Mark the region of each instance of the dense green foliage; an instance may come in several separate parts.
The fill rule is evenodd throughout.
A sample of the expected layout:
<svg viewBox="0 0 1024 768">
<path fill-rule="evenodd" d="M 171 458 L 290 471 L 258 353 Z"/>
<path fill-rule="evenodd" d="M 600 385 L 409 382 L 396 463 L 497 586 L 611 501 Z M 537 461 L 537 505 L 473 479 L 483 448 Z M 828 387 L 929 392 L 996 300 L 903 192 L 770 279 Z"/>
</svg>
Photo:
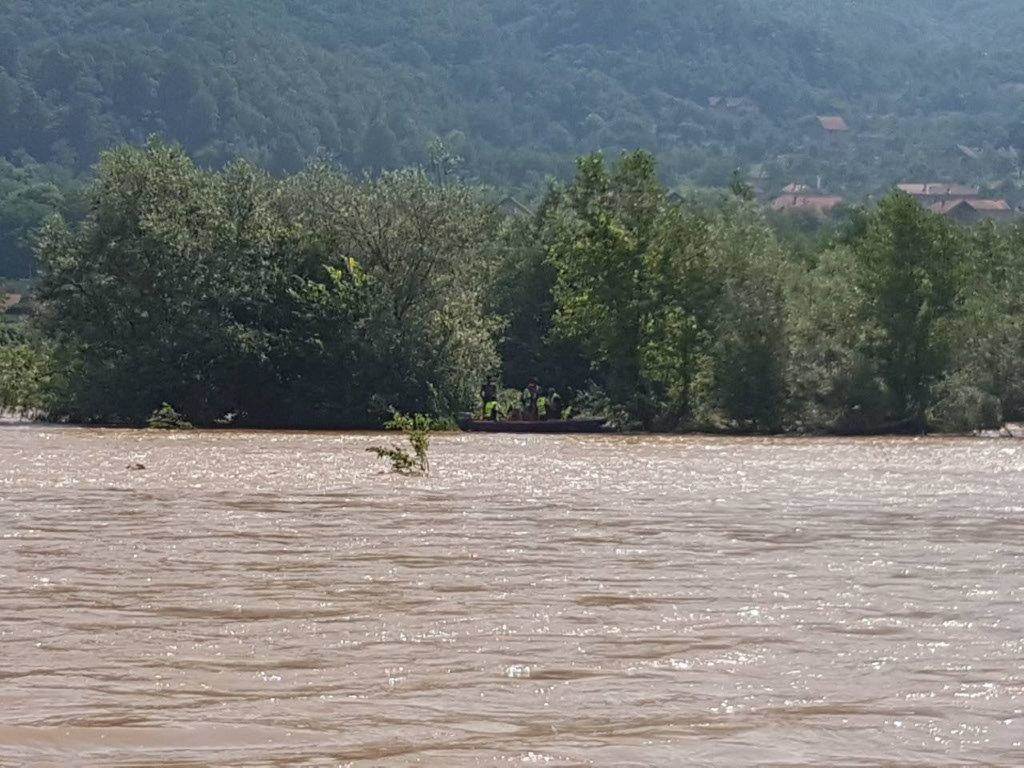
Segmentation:
<svg viewBox="0 0 1024 768">
<path fill-rule="evenodd" d="M 170 431 L 171 430 L 189 430 L 195 428 L 192 424 L 181 416 L 169 403 L 163 403 L 160 408 L 154 411 L 147 421 L 147 426 L 151 429 Z"/>
<path fill-rule="evenodd" d="M 7 411 L 26 414 L 42 411 L 48 404 L 51 376 L 50 362 L 43 344 L 25 334 L 23 329 L 17 326 L 0 322 L 0 413 Z"/>
<path fill-rule="evenodd" d="M 40 298 L 49 309 L 40 320 L 53 342 L 63 384 L 60 412 L 76 419 L 139 423 L 163 402 L 171 402 L 195 423 L 208 424 L 229 414 L 241 414 L 248 424 L 373 424 L 390 404 L 408 411 L 451 412 L 471 401 L 479 378 L 495 365 L 494 322 L 480 311 L 483 273 L 497 219 L 463 186 L 433 187 L 419 171 L 389 173 L 374 181 L 354 182 L 321 165 L 280 182 L 242 162 L 219 173 L 203 172 L 178 150 L 156 145 L 147 151 L 125 149 L 106 155 L 92 191 L 89 218 L 74 232 L 56 223 L 43 232 Z"/>
<path fill-rule="evenodd" d="M 556 271 L 554 333 L 579 342 L 613 400 L 626 406 L 646 425 L 677 426 L 721 418 L 753 428 L 777 428 L 783 358 L 783 282 L 786 266 L 772 234 L 754 207 L 736 198 L 714 211 L 692 211 L 668 204 L 665 190 L 658 184 L 652 156 L 634 152 L 608 172 L 600 155 L 581 159 L 577 178 L 550 210 L 542 235 Z"/>
<path fill-rule="evenodd" d="M 22 278 L 30 277 L 34 269 L 33 240 L 35 232 L 47 217 L 58 214 L 73 218 L 80 214 L 81 203 L 78 184 L 68 171 L 53 167 L 45 167 L 32 163 L 16 165 L 0 158 L 0 276 Z"/>
<path fill-rule="evenodd" d="M 473 407 L 483 378 L 500 370 L 507 386 L 520 387 L 534 374 L 575 402 L 574 413 L 599 407 L 622 423 L 666 430 L 873 432 L 976 429 L 1024 414 L 1024 227 L 961 229 L 896 192 L 871 209 L 856 210 L 835 233 L 794 250 L 781 242 L 759 208 L 741 194 L 679 200 L 662 186 L 652 154 L 634 152 L 609 165 L 600 154 L 582 157 L 570 185 L 552 184 L 536 214 L 502 217 L 477 188 L 410 170 L 355 181 L 321 163 L 280 181 L 242 162 L 219 172 L 202 171 L 179 150 L 155 143 L 145 150 L 124 148 L 104 156 L 82 225 L 52 223 L 42 236 L 39 328 L 51 353 L 48 405 L 54 417 L 140 424 L 165 401 L 197 424 L 348 426 L 379 424 L 390 410 L 447 415 Z"/>
<path fill-rule="evenodd" d="M 1022 167 L 1004 147 L 1024 148 L 1024 65 L 1017 53 L 1024 22 L 1015 0 L 819 0 L 656 0 L 589 3 L 572 0 L 455 0 L 436 2 L 345 0 L 10 0 L 0 5 L 0 154 L 14 166 L 0 165 L 0 274 L 27 274 L 23 234 L 48 211 L 68 212 L 63 196 L 68 173 L 85 174 L 103 150 L 125 143 L 143 144 L 152 133 L 181 143 L 202 167 L 219 167 L 241 157 L 275 174 L 296 172 L 321 149 L 353 173 L 425 163 L 429 140 L 441 135 L 465 161 L 465 173 L 493 184 L 536 189 L 545 175 L 568 176 L 575 154 L 642 147 L 654 152 L 668 181 L 725 186 L 736 168 L 760 167 L 768 192 L 798 178 L 855 196 L 885 188 L 899 178 L 949 178 L 995 185 L 1011 180 Z M 843 114 L 853 130 L 831 146 L 814 117 L 821 114 Z M 980 150 L 969 157 L 957 150 L 958 143 Z M 21 177 L 18 192 L 10 189 L 11 174 Z M 735 99 L 712 105 L 713 96 Z M 999 195 L 1020 195 L 1010 186 Z"/>
</svg>

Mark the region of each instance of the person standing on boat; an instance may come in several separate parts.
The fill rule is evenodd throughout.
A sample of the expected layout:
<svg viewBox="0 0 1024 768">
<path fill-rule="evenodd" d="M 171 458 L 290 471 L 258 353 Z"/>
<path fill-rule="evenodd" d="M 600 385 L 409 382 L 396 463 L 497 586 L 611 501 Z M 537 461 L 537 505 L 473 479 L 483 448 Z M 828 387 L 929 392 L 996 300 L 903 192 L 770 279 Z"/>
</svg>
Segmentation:
<svg viewBox="0 0 1024 768">
<path fill-rule="evenodd" d="M 497 421 L 499 417 L 498 396 L 498 388 L 493 378 L 488 378 L 487 382 L 481 387 L 481 399 L 483 403 L 483 416 L 485 420 L 492 421 Z"/>
<path fill-rule="evenodd" d="M 547 401 L 547 420 L 561 420 L 563 417 L 563 402 L 561 397 L 555 389 L 552 387 L 549 391 Z"/>
<path fill-rule="evenodd" d="M 523 393 L 524 405 L 524 416 L 527 421 L 536 421 L 540 419 L 539 408 L 539 403 L 541 396 L 541 390 L 538 381 L 534 378 L 530 378 L 527 386 Z"/>
</svg>

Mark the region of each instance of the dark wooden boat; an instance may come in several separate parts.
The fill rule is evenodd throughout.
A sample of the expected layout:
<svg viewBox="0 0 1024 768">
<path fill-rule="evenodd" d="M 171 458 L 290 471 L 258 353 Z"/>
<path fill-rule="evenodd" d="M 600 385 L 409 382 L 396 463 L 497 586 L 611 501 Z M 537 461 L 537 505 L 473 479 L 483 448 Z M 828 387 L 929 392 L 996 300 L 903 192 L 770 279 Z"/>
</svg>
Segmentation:
<svg viewBox="0 0 1024 768">
<path fill-rule="evenodd" d="M 600 433 L 607 423 L 607 419 L 576 419 L 541 421 L 491 421 L 475 419 L 471 414 L 461 414 L 458 420 L 458 425 L 461 430 L 470 432 L 554 434 Z"/>
</svg>

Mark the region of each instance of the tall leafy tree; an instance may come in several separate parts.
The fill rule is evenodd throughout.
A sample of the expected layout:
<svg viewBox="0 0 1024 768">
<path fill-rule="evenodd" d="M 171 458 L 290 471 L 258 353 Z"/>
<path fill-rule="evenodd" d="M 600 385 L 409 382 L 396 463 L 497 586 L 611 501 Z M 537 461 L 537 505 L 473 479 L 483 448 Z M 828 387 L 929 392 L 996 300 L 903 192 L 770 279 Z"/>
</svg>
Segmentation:
<svg viewBox="0 0 1024 768">
<path fill-rule="evenodd" d="M 555 331 L 578 342 L 591 359 L 609 393 L 645 424 L 668 426 L 699 422 L 711 425 L 723 420 L 757 429 L 771 429 L 779 424 L 785 354 L 785 316 L 782 290 L 783 258 L 768 227 L 751 205 L 738 200 L 714 212 L 685 210 L 672 204 L 657 179 L 653 158 L 644 152 L 626 155 L 609 171 L 600 155 L 581 159 L 576 180 L 549 214 L 548 243 L 551 263 L 555 266 Z"/>
<path fill-rule="evenodd" d="M 642 350 L 649 302 L 644 262 L 664 199 L 664 191 L 654 172 L 654 159 L 647 153 L 641 152 L 624 155 L 610 171 L 600 154 L 580 159 L 576 179 L 565 193 L 561 205 L 553 207 L 549 215 L 548 236 L 550 259 L 556 270 L 555 293 L 557 305 L 554 327 L 564 337 L 578 341 L 604 373 L 604 380 L 614 395 L 642 410 L 646 394 L 640 374 Z"/>
<path fill-rule="evenodd" d="M 932 386 L 942 377 L 950 358 L 949 338 L 944 332 L 944 320 L 956 310 L 962 284 L 962 268 L 965 243 L 959 231 L 946 220 L 925 210 L 909 195 L 894 193 L 883 200 L 868 222 L 866 231 L 854 244 L 854 253 L 859 265 L 857 280 L 863 298 L 866 317 L 880 328 L 874 351 L 879 361 L 882 377 L 892 396 L 894 418 L 914 428 L 925 429 Z"/>
</svg>

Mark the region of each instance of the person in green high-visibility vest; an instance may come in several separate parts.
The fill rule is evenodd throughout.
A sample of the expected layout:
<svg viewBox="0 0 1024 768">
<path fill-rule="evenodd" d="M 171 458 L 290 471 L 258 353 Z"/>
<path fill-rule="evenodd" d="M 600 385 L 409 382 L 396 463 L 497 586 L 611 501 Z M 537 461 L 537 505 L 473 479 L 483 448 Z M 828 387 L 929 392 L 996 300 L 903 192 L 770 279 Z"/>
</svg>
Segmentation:
<svg viewBox="0 0 1024 768">
<path fill-rule="evenodd" d="M 498 398 L 498 388 L 492 377 L 490 377 L 481 389 L 481 399 L 483 403 L 483 419 L 490 421 L 497 421 L 500 415 L 500 411 L 497 400 Z"/>
</svg>

